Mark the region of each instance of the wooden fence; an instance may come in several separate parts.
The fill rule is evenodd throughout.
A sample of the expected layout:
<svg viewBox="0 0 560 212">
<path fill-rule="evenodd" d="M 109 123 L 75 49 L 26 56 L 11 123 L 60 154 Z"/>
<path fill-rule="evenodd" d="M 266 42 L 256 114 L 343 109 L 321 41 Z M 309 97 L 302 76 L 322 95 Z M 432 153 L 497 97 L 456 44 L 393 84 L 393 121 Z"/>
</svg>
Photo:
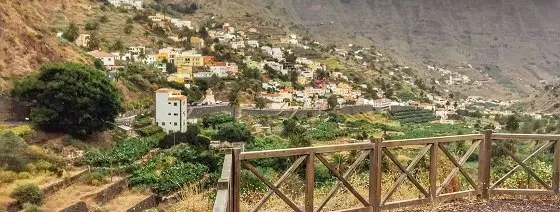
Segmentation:
<svg viewBox="0 0 560 212">
<path fill-rule="evenodd" d="M 243 167 L 253 174 L 270 189 L 250 211 L 259 211 L 272 195 L 276 195 L 294 211 L 322 211 L 326 205 L 341 187 L 345 187 L 360 203 L 360 207 L 344 209 L 340 211 L 377 211 L 393 209 L 428 203 L 437 203 L 472 196 L 476 196 L 482 199 L 488 199 L 492 195 L 506 194 L 511 195 L 553 195 L 559 193 L 560 135 L 506 134 L 494 133 L 488 131 L 484 133 L 465 135 L 428 138 L 385 141 L 371 138 L 371 142 L 288 149 L 282 149 L 266 151 L 243 152 L 239 149 L 233 149 L 231 154 L 226 155 L 214 208 L 214 212 L 221 212 L 240 211 L 240 199 L 241 171 Z M 295 158 L 292 164 L 276 182 L 271 182 L 252 165 L 250 160 L 277 157 L 290 157 Z M 304 197 L 303 203 L 297 203 L 290 199 L 279 188 L 301 164 L 305 164 Z M 316 159 L 325 166 L 337 181 L 323 200 L 319 202 L 314 202 L 315 168 Z M 543 151 L 553 147 L 553 162 L 552 179 L 544 180 L 528 167 L 527 162 Z M 492 148 L 498 148 L 518 164 L 504 175 L 493 182 L 490 177 L 492 169 Z M 517 170 L 523 170 L 530 176 L 534 178 L 543 189 L 529 189 L 525 188 L 507 189 L 498 187 Z M 367 157 L 368 163 L 369 181 L 368 196 L 364 197 L 347 180 Z M 324 154 L 344 151 L 361 151 L 355 162 L 347 168 L 343 173 L 339 170 L 325 158 Z M 530 140 L 545 141 L 525 158 L 521 159 L 513 152 L 502 144 L 513 140 Z M 382 175 L 382 164 L 384 155 L 400 172 L 390 189 L 382 195 L 381 189 Z M 410 181 L 421 194 L 421 198 L 392 201 L 391 197 L 406 180 Z M 413 171 L 425 155 L 429 156 L 428 180 L 427 187 L 423 186 L 414 175 Z M 393 153 L 395 148 L 420 148 L 419 152 L 406 167 L 401 163 Z M 472 189 L 448 193 L 443 192 L 457 174 L 461 174 Z M 441 153 L 455 166 L 438 185 L 438 156 Z M 460 158 L 455 157 L 445 146 L 446 143 L 472 141 L 471 145 Z M 465 165 L 468 159 L 478 148 L 479 154 L 477 163 L 478 167 L 478 176 L 473 176 L 466 170 Z"/>
</svg>

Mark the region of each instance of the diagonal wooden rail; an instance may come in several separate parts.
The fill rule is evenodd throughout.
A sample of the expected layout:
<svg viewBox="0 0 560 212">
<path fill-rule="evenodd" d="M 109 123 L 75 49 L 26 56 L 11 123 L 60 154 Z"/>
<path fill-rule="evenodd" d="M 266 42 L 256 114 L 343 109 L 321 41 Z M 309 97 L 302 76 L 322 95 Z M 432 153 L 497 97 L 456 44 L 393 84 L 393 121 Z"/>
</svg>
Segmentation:
<svg viewBox="0 0 560 212">
<path fill-rule="evenodd" d="M 240 211 L 241 198 L 240 193 L 241 178 L 240 172 L 243 167 L 256 176 L 269 189 L 251 211 L 262 211 L 269 199 L 274 195 L 278 196 L 291 210 L 296 211 L 317 212 L 327 210 L 327 205 L 340 188 L 346 188 L 352 196 L 356 198 L 360 205 L 354 208 L 348 208 L 341 211 L 381 211 L 427 203 L 434 203 L 472 196 L 486 199 L 493 195 L 505 194 L 512 195 L 555 195 L 559 193 L 560 187 L 560 135 L 539 135 L 494 133 L 487 131 L 480 134 L 386 141 L 372 138 L 370 142 L 336 145 L 250 152 L 243 152 L 239 149 L 232 149 L 232 155 L 228 154 L 225 159 L 221 177 L 218 183 L 218 190 L 213 212 L 235 212 Z M 268 179 L 252 164 L 250 160 L 276 157 L 293 157 L 293 164 L 273 183 Z M 324 165 L 337 180 L 335 184 L 321 201 L 316 205 L 314 201 L 315 185 L 315 167 L 318 163 Z M 281 189 L 282 184 L 300 168 L 304 164 L 305 169 L 303 203 L 290 199 Z M 552 146 L 553 154 L 545 157 L 552 157 L 553 164 L 552 179 L 544 179 L 532 170 L 527 163 L 538 155 L 543 153 Z M 493 182 L 490 176 L 493 171 L 492 166 L 492 153 L 496 149 L 500 150 L 516 163 L 516 166 Z M 508 188 L 498 187 L 515 172 L 521 170 L 525 171 L 533 179 L 544 189 Z M 546 141 L 542 145 L 538 145 L 532 153 L 522 159 L 511 150 L 505 147 L 502 143 L 513 140 L 535 140 Z M 368 165 L 369 178 L 368 197 L 362 196 L 348 180 L 365 161 Z M 338 170 L 328 159 L 324 154 L 348 151 L 362 151 L 345 171 Z M 383 158 L 387 159 L 396 166 L 399 173 L 391 187 L 385 192 L 381 192 L 381 183 L 384 173 L 382 169 Z M 395 193 L 402 185 L 407 180 L 412 183 L 422 197 L 414 199 L 392 200 Z M 405 167 L 394 154 L 394 148 L 420 148 L 419 152 Z M 459 173 L 472 189 L 448 193 L 444 193 L 445 189 Z M 464 154 L 456 157 L 446 148 L 447 143 L 473 141 Z M 474 178 L 464 165 L 478 148 L 479 153 L 477 162 L 478 168 L 478 175 Z M 423 172 L 419 172 L 419 163 L 429 155 L 429 167 L 424 169 L 428 169 L 428 180 L 427 185 L 423 185 L 418 179 Z M 438 182 L 438 174 L 442 174 L 438 168 L 438 160 L 449 160 L 453 166 L 450 172 L 442 176 L 442 180 Z M 437 158 L 440 151 L 444 156 Z"/>
</svg>

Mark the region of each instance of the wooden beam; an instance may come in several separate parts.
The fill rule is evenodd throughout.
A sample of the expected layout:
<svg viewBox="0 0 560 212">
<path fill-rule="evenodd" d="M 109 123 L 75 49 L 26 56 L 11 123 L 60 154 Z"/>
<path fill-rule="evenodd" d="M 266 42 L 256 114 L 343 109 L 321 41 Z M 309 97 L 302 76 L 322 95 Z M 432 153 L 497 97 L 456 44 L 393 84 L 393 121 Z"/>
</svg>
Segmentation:
<svg viewBox="0 0 560 212">
<path fill-rule="evenodd" d="M 232 177 L 233 181 L 232 182 L 233 190 L 232 188 L 233 204 L 233 211 L 235 212 L 239 212 L 240 210 L 240 189 L 241 183 L 240 185 L 241 165 L 241 161 L 240 157 L 241 149 L 239 148 L 234 148 L 232 151 L 232 158 L 233 162 Z"/>
<path fill-rule="evenodd" d="M 480 140 L 476 140 L 471 146 L 462 157 L 459 162 L 459 164 L 463 166 L 482 141 Z M 455 167 L 447 176 L 444 180 L 440 186 L 437 191 L 437 195 L 440 195 L 445 187 L 446 186 L 448 185 L 457 172 L 459 172 L 459 168 Z M 473 187 L 474 189 L 478 189 L 478 185 L 474 185 Z"/>
<path fill-rule="evenodd" d="M 321 154 L 316 154 L 316 156 L 331 172 L 339 181 L 343 183 L 343 184 L 359 201 L 365 206 L 369 206 L 369 204 L 355 189 L 347 180 L 342 177 L 342 176 L 335 167 L 330 164 Z"/>
<path fill-rule="evenodd" d="M 373 212 L 377 212 L 381 211 L 381 191 L 382 169 L 382 154 L 383 154 L 381 145 L 383 141 L 381 138 L 377 138 L 372 141 L 375 143 L 375 148 L 370 154 L 370 167 L 369 165 L 370 171 L 370 180 L 369 197 L 370 203 L 373 207 Z"/>
<path fill-rule="evenodd" d="M 490 184 L 491 155 L 492 147 L 492 142 L 493 130 L 487 130 L 484 134 L 484 139 L 480 149 L 479 160 L 479 178 L 481 193 L 481 198 L 485 200 L 489 199 L 489 194 L 488 192 Z"/>
<path fill-rule="evenodd" d="M 320 153 L 340 152 L 344 151 L 361 150 L 366 150 L 373 149 L 374 144 L 368 142 L 366 143 L 355 143 L 347 144 L 333 145 L 314 147 L 293 148 L 289 149 L 283 149 L 271 150 L 248 152 L 243 152 L 241 155 L 241 160 L 247 160 L 265 158 L 280 157 L 284 157 L 300 155 L 306 155 Z"/>
<path fill-rule="evenodd" d="M 553 168 L 552 188 L 553 189 L 554 193 L 558 194 L 560 191 L 560 142 L 559 140 L 555 140 L 557 141 L 554 141 L 554 149 Z"/>
<path fill-rule="evenodd" d="M 274 185 L 275 187 L 280 188 L 280 187 L 285 180 L 292 174 L 307 157 L 307 154 L 303 156 L 299 157 L 286 171 L 278 180 Z M 272 195 L 275 191 L 269 190 L 264 196 L 256 205 L 251 211 L 254 212 L 259 211 L 260 209 Z"/>
<path fill-rule="evenodd" d="M 432 204 L 434 205 L 436 204 L 437 190 L 437 174 L 438 166 L 437 159 L 438 161 L 437 155 L 437 151 L 438 145 L 442 145 L 442 143 L 441 143 L 435 142 L 437 143 L 432 144 L 430 148 L 430 156 L 429 177 L 429 191 L 430 197 L 432 200 Z"/>
<path fill-rule="evenodd" d="M 250 171 L 262 182 L 268 187 L 274 191 L 279 197 L 295 211 L 301 212 L 301 209 L 297 206 L 277 188 L 267 179 L 251 164 L 247 161 L 243 161 L 243 165 Z"/>
<path fill-rule="evenodd" d="M 560 135 L 544 134 L 516 134 L 498 133 L 494 133 L 491 138 L 495 140 L 560 140 Z"/>
<path fill-rule="evenodd" d="M 536 189 L 505 189 L 497 188 L 490 191 L 492 194 L 496 194 L 517 195 L 524 195 L 522 196 L 529 195 L 554 195 L 554 193 L 552 190 Z"/>
<path fill-rule="evenodd" d="M 227 154 L 224 156 L 224 160 L 221 172 L 221 175 L 219 179 L 218 180 L 218 190 L 223 189 L 228 189 L 231 180 L 232 162 L 232 154 Z"/>
<path fill-rule="evenodd" d="M 218 190 L 216 194 L 215 200 L 212 212 L 227 212 L 228 210 L 229 194 L 229 190 Z"/>
<path fill-rule="evenodd" d="M 521 165 L 518 165 L 512 169 L 507 173 L 495 182 L 490 186 L 490 189 L 493 189 L 502 183 L 511 175 L 518 169 L 522 167 Z M 541 152 L 554 143 L 554 141 L 550 141 L 546 143 L 545 143 L 534 152 L 525 158 L 522 162 L 523 163 L 525 163 L 532 158 Z"/>
<path fill-rule="evenodd" d="M 335 212 L 369 212 L 373 210 L 371 206 L 366 206 L 368 207 L 364 207 L 354 208 L 346 209 L 334 211 Z"/>
<path fill-rule="evenodd" d="M 407 168 L 404 167 L 388 149 L 384 148 L 383 147 L 383 151 L 390 159 L 399 168 L 402 173 L 397 180 L 391 189 L 381 202 L 381 205 L 384 205 L 387 201 L 403 182 L 407 177 L 426 197 L 430 197 L 429 193 L 422 187 L 410 172 L 424 156 L 430 148 L 431 148 L 432 144 L 427 144 L 411 162 Z"/>
<path fill-rule="evenodd" d="M 460 141 L 469 140 L 475 140 L 484 139 L 483 135 L 479 134 L 470 134 L 468 135 L 447 136 L 439 137 L 426 138 L 410 139 L 396 140 L 384 142 L 382 145 L 384 147 L 398 147 L 415 145 L 417 146 L 421 146 L 429 144 L 432 144 L 436 142 L 441 143 Z"/>
<path fill-rule="evenodd" d="M 451 162 L 452 162 L 455 167 L 459 169 L 459 170 L 465 178 L 470 185 L 475 189 L 477 188 L 477 187 L 476 183 L 472 180 L 467 171 L 465 170 L 464 169 L 463 164 L 464 166 L 464 162 L 460 163 L 456 160 L 452 154 L 441 144 L 439 146 L 440 148 Z"/>
<path fill-rule="evenodd" d="M 314 208 L 314 197 L 315 175 L 315 165 L 314 163 L 315 159 L 315 155 L 310 153 L 307 157 L 306 164 L 306 182 L 305 184 L 306 188 L 304 204 L 306 212 L 313 212 Z"/>
<path fill-rule="evenodd" d="M 501 148 L 517 163 L 530 175 L 545 188 L 549 190 L 552 190 L 552 188 L 546 183 L 537 175 L 518 158 L 515 155 L 515 154 L 508 149 L 504 147 L 501 143 L 497 143 L 497 146 Z"/>
<path fill-rule="evenodd" d="M 366 151 L 359 155 L 359 156 L 356 160 L 345 172 L 342 177 L 346 179 L 354 173 L 354 171 L 359 165 L 372 151 Z M 330 191 L 320 204 L 315 210 L 316 211 L 321 211 L 322 209 L 334 195 L 343 184 L 339 181 L 336 182 L 336 183 Z"/>
</svg>

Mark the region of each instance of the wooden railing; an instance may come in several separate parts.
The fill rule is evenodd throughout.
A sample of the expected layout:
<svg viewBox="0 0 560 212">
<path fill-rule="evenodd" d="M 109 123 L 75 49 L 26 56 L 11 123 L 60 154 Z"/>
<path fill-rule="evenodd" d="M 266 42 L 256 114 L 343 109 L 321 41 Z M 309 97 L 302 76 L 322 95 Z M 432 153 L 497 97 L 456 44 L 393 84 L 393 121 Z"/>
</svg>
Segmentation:
<svg viewBox="0 0 560 212">
<path fill-rule="evenodd" d="M 560 135 L 495 134 L 489 131 L 481 134 L 476 134 L 416 139 L 384 141 L 373 138 L 371 142 L 312 147 L 250 152 L 243 152 L 239 149 L 233 149 L 232 154 L 226 156 L 213 211 L 240 211 L 240 202 L 241 171 L 243 167 L 253 174 L 270 189 L 250 211 L 259 211 L 272 195 L 276 195 L 294 211 L 322 211 L 326 205 L 341 187 L 345 187 L 359 202 L 359 207 L 345 209 L 341 211 L 378 211 L 405 207 L 427 203 L 437 203 L 471 196 L 475 196 L 482 199 L 487 199 L 492 195 L 504 194 L 515 195 L 549 195 L 558 194 L 560 178 L 559 172 L 560 156 Z M 280 177 L 276 182 L 271 182 L 252 164 L 251 160 L 277 157 L 294 157 L 293 163 Z M 334 185 L 321 202 L 314 202 L 315 176 L 315 164 L 316 160 L 324 165 L 338 181 Z M 303 203 L 296 203 L 280 190 L 281 185 L 303 164 L 305 164 L 304 193 Z M 553 174 L 550 185 L 527 166 L 527 161 L 553 146 Z M 492 162 L 492 148 L 499 148 L 515 161 L 518 165 L 504 175 L 493 182 L 491 178 Z M 517 170 L 522 169 L 536 180 L 543 189 L 506 189 L 498 187 Z M 546 141 L 532 153 L 522 160 L 501 143 L 512 140 L 533 140 Z M 369 184 L 367 197 L 362 196 L 348 180 L 355 170 L 367 157 L 369 161 L 368 166 Z M 361 151 L 353 162 L 343 173 L 327 160 L 323 154 L 344 151 Z M 399 173 L 393 185 L 382 195 L 381 188 L 383 155 L 396 166 Z M 422 196 L 418 198 L 392 201 L 392 197 L 406 180 L 411 182 Z M 427 187 L 423 186 L 413 174 L 419 163 L 425 155 L 429 155 L 429 162 Z M 398 148 L 420 148 L 419 152 L 405 167 L 393 153 Z M 459 172 L 472 189 L 448 193 L 444 193 L 445 189 Z M 438 156 L 441 152 L 453 165 L 452 169 L 438 185 L 438 161 Z M 472 141 L 471 145 L 460 158 L 456 157 L 446 148 L 446 144 L 461 141 Z M 465 168 L 466 162 L 478 148 L 479 153 L 478 162 L 478 176 L 473 176 Z"/>
</svg>

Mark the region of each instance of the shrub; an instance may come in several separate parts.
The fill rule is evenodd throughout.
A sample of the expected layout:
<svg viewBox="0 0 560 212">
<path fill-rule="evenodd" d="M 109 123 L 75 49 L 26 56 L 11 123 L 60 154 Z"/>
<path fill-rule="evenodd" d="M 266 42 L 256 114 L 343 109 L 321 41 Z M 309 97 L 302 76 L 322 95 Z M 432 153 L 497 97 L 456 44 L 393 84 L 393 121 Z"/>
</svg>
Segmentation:
<svg viewBox="0 0 560 212">
<path fill-rule="evenodd" d="M 11 183 L 17 179 L 18 179 L 18 174 L 12 171 L 0 171 L 0 183 Z"/>
<path fill-rule="evenodd" d="M 99 24 L 100 23 L 96 20 L 90 20 L 86 22 L 85 27 L 86 30 L 96 30 L 98 28 Z"/>
<path fill-rule="evenodd" d="M 28 172 L 20 172 L 19 174 L 18 172 L 17 178 L 20 179 L 29 179 L 33 176 Z"/>
<path fill-rule="evenodd" d="M 149 125 L 151 126 L 144 127 L 138 130 L 138 132 L 141 136 L 145 136 L 145 137 L 154 135 L 155 134 L 159 132 L 163 132 L 163 129 L 161 127 L 153 125 Z"/>
<path fill-rule="evenodd" d="M 24 204 L 23 205 L 23 211 L 26 212 L 40 212 L 44 211 L 40 208 L 41 207 L 35 204 L 26 203 Z"/>
<path fill-rule="evenodd" d="M 109 175 L 107 172 L 103 171 L 94 171 L 90 173 L 83 176 L 81 179 L 84 183 L 89 184 L 87 185 L 97 186 L 105 184 L 109 182 L 109 178 L 108 180 Z"/>
<path fill-rule="evenodd" d="M 41 204 L 44 196 L 43 191 L 39 189 L 39 187 L 33 184 L 25 184 L 23 185 L 19 185 L 14 189 L 10 195 L 10 197 L 15 199 L 20 203 L 29 203 L 39 205 Z"/>
<path fill-rule="evenodd" d="M 215 137 L 215 139 L 232 142 L 248 142 L 252 140 L 252 136 L 249 130 L 245 124 L 235 122 L 231 122 L 229 123 L 223 124 L 218 131 Z"/>
</svg>

